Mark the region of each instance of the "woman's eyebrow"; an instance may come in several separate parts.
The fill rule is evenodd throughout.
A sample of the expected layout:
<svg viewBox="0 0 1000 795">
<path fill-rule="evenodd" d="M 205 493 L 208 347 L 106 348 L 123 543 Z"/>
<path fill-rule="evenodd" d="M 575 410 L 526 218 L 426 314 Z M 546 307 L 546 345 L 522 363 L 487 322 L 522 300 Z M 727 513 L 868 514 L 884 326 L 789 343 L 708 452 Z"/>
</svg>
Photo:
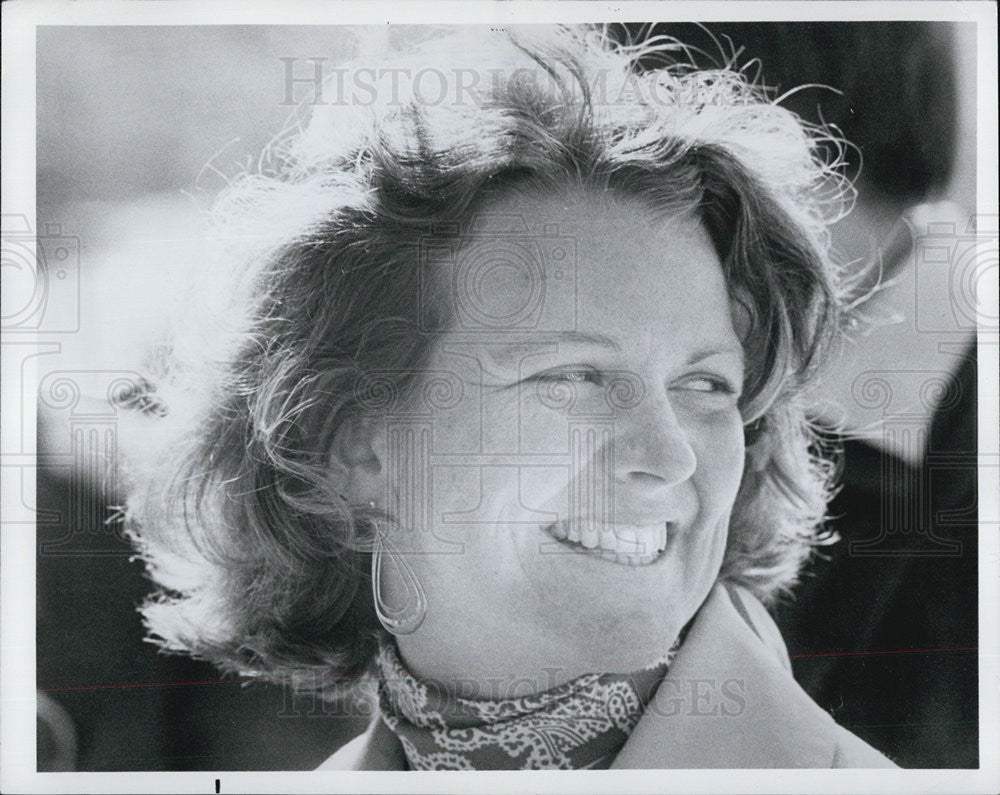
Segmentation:
<svg viewBox="0 0 1000 795">
<path fill-rule="evenodd" d="M 581 344 L 590 344 L 620 352 L 622 348 L 619 342 L 612 338 L 602 334 L 576 331 L 565 331 L 554 335 L 553 342 L 561 342 Z"/>
<path fill-rule="evenodd" d="M 693 353 L 687 360 L 687 365 L 692 365 L 711 357 L 719 355 L 729 355 L 738 357 L 741 363 L 744 361 L 745 354 L 742 346 L 735 344 L 731 345 L 726 344 L 722 345 L 701 349 Z"/>
<path fill-rule="evenodd" d="M 546 347 L 561 343 L 593 345 L 618 352 L 622 352 L 622 345 L 613 338 L 603 334 L 577 331 L 566 331 L 556 333 L 544 334 L 534 339 L 487 346 L 487 354 L 494 364 L 503 366 L 517 362 L 525 357 L 545 352 L 556 352 L 555 350 L 545 351 Z M 724 343 L 697 350 L 688 357 L 687 364 L 692 365 L 714 356 L 725 355 L 737 357 L 742 364 L 745 358 L 744 348 L 737 343 Z"/>
<path fill-rule="evenodd" d="M 503 365 L 517 362 L 527 356 L 543 353 L 557 353 L 559 343 L 579 345 L 584 344 L 597 346 L 618 352 L 622 350 L 621 344 L 614 339 L 603 334 L 575 331 L 562 331 L 564 332 L 541 333 L 531 339 L 525 339 L 503 343 L 490 343 L 485 349 L 494 364 Z"/>
</svg>

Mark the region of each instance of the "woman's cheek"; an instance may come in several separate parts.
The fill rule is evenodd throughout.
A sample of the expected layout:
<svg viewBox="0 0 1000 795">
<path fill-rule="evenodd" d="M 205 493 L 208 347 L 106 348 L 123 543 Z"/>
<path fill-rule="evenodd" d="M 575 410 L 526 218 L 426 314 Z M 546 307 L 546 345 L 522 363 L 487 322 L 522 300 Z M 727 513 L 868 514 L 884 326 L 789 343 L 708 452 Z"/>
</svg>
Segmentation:
<svg viewBox="0 0 1000 795">
<path fill-rule="evenodd" d="M 709 501 L 713 514 L 731 510 L 736 498 L 742 478 L 745 459 L 745 446 L 742 419 L 736 409 L 708 419 L 701 426 L 701 449 L 698 455 L 700 488 L 703 500 Z"/>
<path fill-rule="evenodd" d="M 515 416 L 501 417 L 500 422 L 516 423 L 517 433 L 517 449 L 520 454 L 528 456 L 560 456 L 569 454 L 568 438 L 569 424 L 565 412 L 555 410 L 541 403 L 536 395 L 528 394 L 526 400 L 521 401 Z"/>
</svg>

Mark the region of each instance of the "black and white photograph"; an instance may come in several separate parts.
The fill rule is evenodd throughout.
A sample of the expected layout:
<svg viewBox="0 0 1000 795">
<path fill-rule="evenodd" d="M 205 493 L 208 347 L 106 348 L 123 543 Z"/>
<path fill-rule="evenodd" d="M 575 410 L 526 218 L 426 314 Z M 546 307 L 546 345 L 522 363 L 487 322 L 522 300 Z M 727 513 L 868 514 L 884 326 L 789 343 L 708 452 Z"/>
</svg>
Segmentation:
<svg viewBox="0 0 1000 795">
<path fill-rule="evenodd" d="M 1000 434 L 998 424 L 997 6 L 990 3 L 413 2 L 409 3 L 13 2 L 3 4 L 2 770 L 3 792 L 989 792 L 1000 789 Z"/>
</svg>

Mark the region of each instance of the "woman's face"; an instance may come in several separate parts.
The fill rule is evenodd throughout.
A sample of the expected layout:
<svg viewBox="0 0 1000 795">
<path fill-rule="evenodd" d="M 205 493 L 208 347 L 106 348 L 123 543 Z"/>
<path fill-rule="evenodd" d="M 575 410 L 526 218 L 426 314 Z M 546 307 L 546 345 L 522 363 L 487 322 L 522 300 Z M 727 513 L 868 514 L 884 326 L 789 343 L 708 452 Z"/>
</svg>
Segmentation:
<svg viewBox="0 0 1000 795">
<path fill-rule="evenodd" d="M 487 206 L 458 250 L 434 254 L 454 320 L 436 345 L 418 395 L 407 409 L 387 417 L 374 443 L 387 510 L 400 518 L 391 535 L 427 595 L 427 619 L 416 633 L 399 638 L 400 651 L 416 674 L 449 681 L 523 677 L 522 690 L 544 689 L 583 673 L 633 671 L 661 657 L 702 602 L 719 572 L 744 461 L 743 429 L 737 403 L 743 380 L 743 356 L 719 259 L 703 226 L 690 216 L 663 220 L 640 201 L 579 190 L 547 195 L 510 195 Z M 388 565 L 382 589 L 390 605 L 403 597 L 397 573 Z"/>
</svg>

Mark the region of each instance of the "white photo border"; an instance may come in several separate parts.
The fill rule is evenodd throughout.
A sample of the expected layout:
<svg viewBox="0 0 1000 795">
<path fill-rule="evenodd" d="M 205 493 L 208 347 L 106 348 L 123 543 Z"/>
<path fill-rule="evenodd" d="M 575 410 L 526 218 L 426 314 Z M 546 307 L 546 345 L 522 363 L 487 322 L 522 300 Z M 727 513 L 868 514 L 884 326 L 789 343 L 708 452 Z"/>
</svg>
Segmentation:
<svg viewBox="0 0 1000 795">
<path fill-rule="evenodd" d="M 250 772 L 42 773 L 35 772 L 35 535 L 31 518 L 4 512 L 0 556 L 2 595 L 0 599 L 2 714 L 0 721 L 0 790 L 7 792 L 138 792 L 209 793 L 221 779 L 221 792 L 647 792 L 991 792 L 1000 789 L 1000 522 L 998 467 L 982 466 L 979 478 L 980 515 L 979 560 L 980 769 L 972 770 L 749 770 L 441 773 L 254 773 Z M 456 22 L 497 24 L 606 21 L 911 20 L 974 21 L 978 27 L 978 212 L 997 213 L 997 6 L 989 2 L 640 2 L 394 2 L 305 2 L 298 0 L 259 2 L 191 2 L 187 0 L 40 2 L 3 3 L 2 180 L 4 212 L 35 218 L 35 30 L 43 25 L 298 25 Z M 16 353 L 45 343 L 35 339 L 4 335 L 2 506 L 33 504 L 34 482 L 22 484 L 14 474 L 34 456 L 36 370 L 32 358 Z M 998 437 L 997 332 L 979 330 L 979 450 L 995 450 Z M 986 317 L 997 317 L 996 290 L 979 293 Z"/>
</svg>

